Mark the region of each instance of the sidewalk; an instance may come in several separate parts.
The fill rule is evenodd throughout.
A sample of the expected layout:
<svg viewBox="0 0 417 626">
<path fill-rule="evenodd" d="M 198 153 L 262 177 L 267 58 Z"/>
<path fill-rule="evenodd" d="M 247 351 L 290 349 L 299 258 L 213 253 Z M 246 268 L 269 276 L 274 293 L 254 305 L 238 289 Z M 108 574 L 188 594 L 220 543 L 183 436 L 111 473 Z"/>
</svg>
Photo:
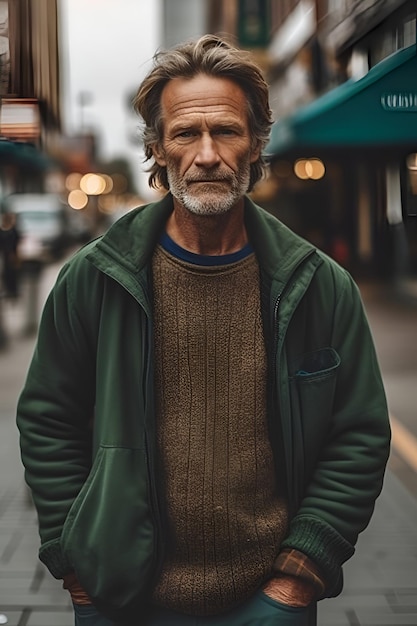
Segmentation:
<svg viewBox="0 0 417 626">
<path fill-rule="evenodd" d="M 0 623 L 9 626 L 73 626 L 72 609 L 68 594 L 61 587 L 61 583 L 53 578 L 37 558 L 39 544 L 36 515 L 27 489 L 24 482 L 23 469 L 20 460 L 17 429 L 15 425 L 15 408 L 19 392 L 22 387 L 35 342 L 34 336 L 24 336 L 23 332 L 27 325 L 28 311 L 24 305 L 6 303 L 3 312 L 3 320 L 8 336 L 8 347 L 0 353 Z M 41 307 L 58 271 L 58 266 L 52 266 L 45 270 L 42 280 L 42 288 L 39 294 L 39 307 Z"/>
<path fill-rule="evenodd" d="M 8 310 L 6 319 L 14 328 L 8 351 L 0 352 L 0 590 L 0 625 L 2 614 L 6 616 L 8 626 L 73 626 L 72 611 L 68 595 L 37 559 L 38 541 L 36 516 L 23 480 L 23 473 L 18 452 L 18 440 L 14 415 L 17 396 L 21 388 L 34 343 L 34 338 L 22 338 L 18 336 L 19 312 Z M 377 502 L 376 510 L 370 525 L 360 537 L 355 556 L 345 565 L 345 587 L 342 595 L 335 599 L 322 601 L 319 606 L 319 626 L 388 626 L 417 625 L 417 502 L 388 469 L 383 492 Z M 50 280 L 54 276 L 51 269 Z"/>
<path fill-rule="evenodd" d="M 344 566 L 345 586 L 341 596 L 332 600 L 325 600 L 319 604 L 319 616 L 318 625 L 323 626 L 388 626 L 417 625 L 417 501 L 413 499 L 393 474 L 388 470 L 382 493 L 377 503 L 374 515 L 369 526 L 360 536 L 356 549 L 356 555 Z"/>
</svg>

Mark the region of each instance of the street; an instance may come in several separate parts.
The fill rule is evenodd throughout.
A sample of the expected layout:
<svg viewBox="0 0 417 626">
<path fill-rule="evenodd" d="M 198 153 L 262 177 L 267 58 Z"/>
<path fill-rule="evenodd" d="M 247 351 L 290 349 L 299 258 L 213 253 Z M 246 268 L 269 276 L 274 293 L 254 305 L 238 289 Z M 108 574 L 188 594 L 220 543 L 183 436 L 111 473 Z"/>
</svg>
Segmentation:
<svg viewBox="0 0 417 626">
<path fill-rule="evenodd" d="M 416 467 L 413 463 L 417 458 L 416 382 L 417 366 L 417 306 L 403 300 L 383 286 L 367 282 L 361 288 L 383 373 L 391 413 L 393 417 L 393 448 L 383 492 L 377 503 L 376 511 L 369 527 L 360 537 L 356 554 L 345 567 L 345 590 L 339 598 L 321 602 L 319 608 L 319 625 L 324 626 L 395 626 L 417 624 L 417 494 Z M 15 423 L 15 407 L 34 345 L 35 337 L 24 334 L 30 312 L 24 298 L 16 304 L 3 303 L 3 323 L 9 339 L 8 346 L 0 352 L 0 464 L 0 624 L 6 623 L 10 626 L 71 626 L 73 620 L 68 594 L 61 589 L 61 583 L 53 579 L 37 559 L 38 540 L 35 514 L 24 481 L 18 450 L 18 438 Z M 44 272 L 39 287 L 38 311 L 42 306 L 61 264 L 50 265 Z"/>
</svg>

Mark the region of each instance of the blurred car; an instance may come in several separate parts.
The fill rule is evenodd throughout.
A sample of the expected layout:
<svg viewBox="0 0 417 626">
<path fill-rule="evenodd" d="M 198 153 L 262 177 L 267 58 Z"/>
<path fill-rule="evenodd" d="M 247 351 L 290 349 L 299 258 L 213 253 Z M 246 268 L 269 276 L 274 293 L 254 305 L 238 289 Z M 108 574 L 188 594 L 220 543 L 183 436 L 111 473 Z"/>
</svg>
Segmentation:
<svg viewBox="0 0 417 626">
<path fill-rule="evenodd" d="M 8 196 L 3 202 L 3 211 L 15 214 L 16 218 L 16 224 L 20 237 L 18 252 L 21 261 L 36 261 L 47 262 L 61 257 L 69 243 L 66 208 L 58 195 L 49 193 L 16 193 Z"/>
</svg>

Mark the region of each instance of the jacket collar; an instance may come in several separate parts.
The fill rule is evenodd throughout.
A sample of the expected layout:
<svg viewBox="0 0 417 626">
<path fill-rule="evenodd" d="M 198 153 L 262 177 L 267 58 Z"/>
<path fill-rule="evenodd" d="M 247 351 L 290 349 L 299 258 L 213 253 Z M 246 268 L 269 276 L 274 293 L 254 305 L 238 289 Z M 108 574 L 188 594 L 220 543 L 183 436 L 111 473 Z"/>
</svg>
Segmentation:
<svg viewBox="0 0 417 626">
<path fill-rule="evenodd" d="M 173 209 L 172 196 L 168 193 L 162 200 L 139 207 L 130 211 L 116 222 L 102 237 L 98 239 L 95 248 L 89 256 L 90 260 L 102 270 L 106 264 L 105 259 L 111 260 L 122 268 L 133 274 L 139 274 L 147 263 L 151 256 L 166 222 Z"/>
<path fill-rule="evenodd" d="M 292 231 L 272 215 L 252 202 L 250 198 L 246 197 L 245 206 L 245 220 L 249 238 L 255 250 L 262 271 L 270 280 L 284 286 L 303 260 L 315 254 L 315 247 Z"/>
<path fill-rule="evenodd" d="M 88 256 L 89 260 L 99 269 L 112 276 L 121 283 L 125 282 L 124 275 L 126 271 L 133 277 L 138 277 L 147 265 L 173 207 L 172 195 L 168 193 L 162 200 L 134 209 L 120 219 L 97 241 L 95 246 Z M 294 233 L 277 219 L 269 213 L 255 204 L 250 198 L 245 197 L 245 221 L 249 238 L 255 250 L 262 272 L 268 277 L 269 281 L 274 282 L 279 290 L 285 285 L 295 270 L 306 257 L 314 256 L 315 248 L 309 243 Z"/>
</svg>

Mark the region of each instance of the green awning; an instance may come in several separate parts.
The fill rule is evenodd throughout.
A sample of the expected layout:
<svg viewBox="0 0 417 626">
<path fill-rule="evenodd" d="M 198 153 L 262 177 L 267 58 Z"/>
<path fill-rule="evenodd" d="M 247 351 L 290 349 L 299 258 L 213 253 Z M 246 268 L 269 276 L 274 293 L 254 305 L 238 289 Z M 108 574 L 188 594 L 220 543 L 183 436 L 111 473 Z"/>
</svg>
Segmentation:
<svg viewBox="0 0 417 626">
<path fill-rule="evenodd" d="M 308 149 L 323 149 L 371 147 L 375 148 L 385 146 L 398 147 L 413 146 L 417 152 L 417 61 L 416 44 L 394 53 L 375 66 L 362 78 L 358 80 L 351 79 L 330 91 L 311 103 L 301 108 L 291 116 L 275 122 L 272 129 L 270 140 L 265 151 L 267 156 L 272 157 Z"/>
<path fill-rule="evenodd" d="M 12 166 L 22 171 L 37 172 L 41 172 L 52 167 L 53 163 L 52 159 L 44 152 L 40 150 L 35 146 L 29 143 L 21 141 L 13 141 L 5 139 L 0 139 L 0 169 L 4 166 Z"/>
</svg>

